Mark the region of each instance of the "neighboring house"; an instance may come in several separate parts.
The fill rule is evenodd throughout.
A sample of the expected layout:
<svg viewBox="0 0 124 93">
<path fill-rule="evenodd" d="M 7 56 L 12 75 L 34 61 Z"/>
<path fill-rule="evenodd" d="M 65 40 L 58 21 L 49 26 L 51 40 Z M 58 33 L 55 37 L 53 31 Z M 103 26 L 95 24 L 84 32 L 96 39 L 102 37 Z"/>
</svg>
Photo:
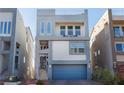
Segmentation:
<svg viewBox="0 0 124 93">
<path fill-rule="evenodd" d="M 102 69 L 106 68 L 107 69 L 114 75 L 118 75 L 124 78 L 124 15 L 116 13 L 114 10 L 108 9 L 100 19 L 96 25 L 95 25 L 91 34 L 90 40 L 91 54 L 92 64 L 93 68 L 93 72 L 98 68 Z"/>
<path fill-rule="evenodd" d="M 35 41 L 35 63 L 36 79 L 41 80 L 85 80 L 90 79 L 90 67 L 89 48 L 89 40 L 88 21 L 88 15 L 87 10 L 81 12 L 83 12 L 82 14 L 68 15 L 56 15 L 55 13 L 55 9 L 38 9 L 37 12 L 37 29 Z"/>
<path fill-rule="evenodd" d="M 16 8 L 0 8 L 0 80 L 3 80 L 12 75 L 18 76 L 18 78 L 23 79 L 25 76 L 25 63 L 27 62 L 27 58 L 26 41 L 26 31 L 23 20 L 20 13 L 19 12 Z"/>
<path fill-rule="evenodd" d="M 31 32 L 30 27 L 26 27 L 26 36 L 27 34 L 26 41 L 26 48 L 27 54 L 27 58 L 26 69 L 25 67 L 26 71 L 26 78 L 29 79 L 34 79 L 34 62 L 33 64 L 34 60 L 33 55 L 34 54 L 33 49 L 34 51 L 34 40 Z"/>
</svg>

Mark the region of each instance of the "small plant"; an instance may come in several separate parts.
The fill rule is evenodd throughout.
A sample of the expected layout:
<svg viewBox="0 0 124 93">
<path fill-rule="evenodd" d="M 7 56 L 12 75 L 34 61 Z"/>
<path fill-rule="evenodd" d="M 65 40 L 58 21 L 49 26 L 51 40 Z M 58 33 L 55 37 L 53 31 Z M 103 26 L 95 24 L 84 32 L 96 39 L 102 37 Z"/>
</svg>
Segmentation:
<svg viewBox="0 0 124 93">
<path fill-rule="evenodd" d="M 17 76 L 11 76 L 7 77 L 8 78 L 4 81 L 11 82 L 16 82 L 20 80 Z"/>
<path fill-rule="evenodd" d="M 102 80 L 109 81 L 113 80 L 113 77 L 111 73 L 108 69 L 103 69 L 102 71 L 101 78 Z"/>
<path fill-rule="evenodd" d="M 100 80 L 101 76 L 101 70 L 100 69 L 96 69 L 93 74 L 93 80 Z"/>
<path fill-rule="evenodd" d="M 44 85 L 44 82 L 42 80 L 38 80 L 36 83 L 36 85 Z"/>
</svg>

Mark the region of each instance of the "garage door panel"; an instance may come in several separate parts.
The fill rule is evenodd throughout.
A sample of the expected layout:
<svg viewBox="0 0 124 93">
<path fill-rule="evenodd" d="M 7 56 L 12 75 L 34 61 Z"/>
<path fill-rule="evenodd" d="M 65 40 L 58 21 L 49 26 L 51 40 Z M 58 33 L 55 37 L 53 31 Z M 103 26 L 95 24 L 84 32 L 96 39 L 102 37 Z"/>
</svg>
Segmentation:
<svg viewBox="0 0 124 93">
<path fill-rule="evenodd" d="M 53 65 L 53 80 L 78 80 L 87 79 L 87 73 L 86 75 L 87 71 L 86 69 L 87 69 L 86 65 Z"/>
</svg>

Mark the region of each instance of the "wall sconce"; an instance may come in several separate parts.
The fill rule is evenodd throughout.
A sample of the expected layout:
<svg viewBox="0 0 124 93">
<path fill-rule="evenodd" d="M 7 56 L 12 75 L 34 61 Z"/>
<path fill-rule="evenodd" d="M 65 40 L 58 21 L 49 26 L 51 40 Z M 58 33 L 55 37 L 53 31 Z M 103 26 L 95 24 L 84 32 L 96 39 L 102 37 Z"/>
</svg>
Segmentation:
<svg viewBox="0 0 124 93">
<path fill-rule="evenodd" d="M 49 65 L 49 69 L 50 68 L 53 66 Z"/>
</svg>

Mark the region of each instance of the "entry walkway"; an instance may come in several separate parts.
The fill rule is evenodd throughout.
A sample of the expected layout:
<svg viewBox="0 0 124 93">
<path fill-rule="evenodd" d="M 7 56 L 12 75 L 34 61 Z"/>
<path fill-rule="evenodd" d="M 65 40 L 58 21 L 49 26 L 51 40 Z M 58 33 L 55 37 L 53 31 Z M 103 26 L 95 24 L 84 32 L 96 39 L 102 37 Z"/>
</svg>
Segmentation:
<svg viewBox="0 0 124 93">
<path fill-rule="evenodd" d="M 75 81 L 69 80 L 51 80 L 53 81 L 48 81 L 48 85 L 102 85 L 102 83 L 90 80 L 73 80 Z"/>
</svg>

